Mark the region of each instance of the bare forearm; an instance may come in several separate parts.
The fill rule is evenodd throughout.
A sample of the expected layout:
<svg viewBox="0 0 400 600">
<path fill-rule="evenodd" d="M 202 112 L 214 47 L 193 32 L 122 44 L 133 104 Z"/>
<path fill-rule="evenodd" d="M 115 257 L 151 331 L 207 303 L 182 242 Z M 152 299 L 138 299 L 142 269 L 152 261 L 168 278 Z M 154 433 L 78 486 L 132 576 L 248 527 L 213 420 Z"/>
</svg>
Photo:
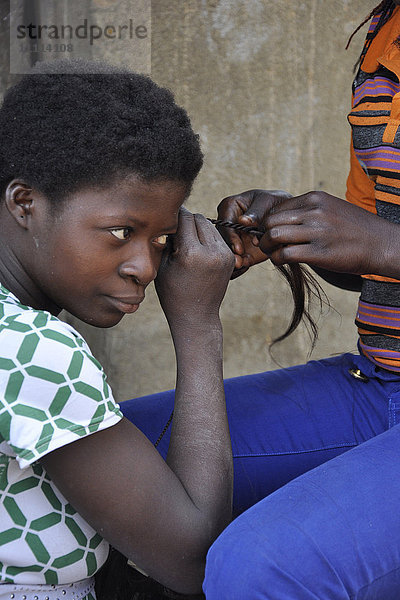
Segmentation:
<svg viewBox="0 0 400 600">
<path fill-rule="evenodd" d="M 373 245 L 373 249 L 371 259 L 371 269 L 368 273 L 396 279 L 400 279 L 400 225 L 388 221 L 382 218 L 377 218 L 379 225 L 374 233 L 374 237 L 372 241 Z"/>
<path fill-rule="evenodd" d="M 360 276 L 346 273 L 339 273 L 316 267 L 312 267 L 316 274 L 318 275 L 328 283 L 334 286 L 344 290 L 359 292 L 361 289 L 362 280 Z"/>
<path fill-rule="evenodd" d="M 191 499 L 208 523 L 210 538 L 214 537 L 231 519 L 232 476 L 232 457 L 223 386 L 222 357 L 222 330 L 219 318 L 215 317 L 206 323 L 195 326 L 180 327 L 179 335 L 174 335 L 177 358 L 177 380 L 174 416 L 167 462 L 182 483 Z"/>
</svg>

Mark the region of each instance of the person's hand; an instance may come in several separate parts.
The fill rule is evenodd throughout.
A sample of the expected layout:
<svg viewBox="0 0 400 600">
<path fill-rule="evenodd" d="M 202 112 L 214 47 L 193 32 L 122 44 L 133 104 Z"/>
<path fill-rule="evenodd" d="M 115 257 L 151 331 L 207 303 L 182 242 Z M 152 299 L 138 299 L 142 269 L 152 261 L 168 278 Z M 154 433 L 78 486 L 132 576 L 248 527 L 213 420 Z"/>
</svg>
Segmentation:
<svg viewBox="0 0 400 600">
<path fill-rule="evenodd" d="M 289 193 L 279 190 L 270 190 L 254 189 L 224 198 L 218 206 L 218 219 L 225 220 L 256 228 L 261 227 L 266 217 L 275 206 L 279 205 L 282 200 L 292 197 Z M 264 261 L 268 258 L 257 245 L 257 237 L 248 233 L 241 232 L 225 227 L 218 227 L 221 234 L 235 255 L 235 270 L 233 274 L 233 278 L 238 276 L 247 271 L 249 267 Z"/>
<path fill-rule="evenodd" d="M 203 215 L 191 214 L 186 208 L 181 208 L 179 216 L 179 223 L 178 230 L 173 239 L 173 247 L 165 252 L 155 283 L 161 305 L 170 324 L 176 324 L 180 322 L 193 323 L 218 315 L 219 308 L 227 287 L 234 265 L 233 255 L 216 229 Z"/>
<path fill-rule="evenodd" d="M 286 199 L 274 206 L 271 212 L 265 216 L 262 224 L 266 231 L 265 235 L 255 242 L 263 252 L 267 254 L 275 265 L 300 262 L 331 271 L 358 274 L 376 273 L 377 266 L 376 261 L 382 260 L 393 224 L 357 206 L 323 192 L 318 191 Z"/>
</svg>

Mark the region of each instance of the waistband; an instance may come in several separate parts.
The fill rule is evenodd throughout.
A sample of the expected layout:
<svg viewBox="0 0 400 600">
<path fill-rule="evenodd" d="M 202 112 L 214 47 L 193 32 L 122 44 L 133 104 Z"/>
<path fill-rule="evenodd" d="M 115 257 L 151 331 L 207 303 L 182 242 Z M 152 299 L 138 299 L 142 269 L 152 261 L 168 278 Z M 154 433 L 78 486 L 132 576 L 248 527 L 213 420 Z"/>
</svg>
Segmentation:
<svg viewBox="0 0 400 600">
<path fill-rule="evenodd" d="M 93 577 L 74 583 L 62 585 L 26 585 L 10 583 L 0 584 L 0 600 L 81 600 L 90 593 L 94 594 L 94 578 Z"/>
</svg>

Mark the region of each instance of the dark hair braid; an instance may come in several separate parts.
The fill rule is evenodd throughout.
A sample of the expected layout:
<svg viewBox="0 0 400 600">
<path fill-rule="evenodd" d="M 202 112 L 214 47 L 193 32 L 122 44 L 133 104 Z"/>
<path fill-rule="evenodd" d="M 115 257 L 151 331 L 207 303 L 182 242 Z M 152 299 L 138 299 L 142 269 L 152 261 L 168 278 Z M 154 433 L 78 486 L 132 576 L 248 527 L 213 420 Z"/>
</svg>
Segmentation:
<svg viewBox="0 0 400 600">
<path fill-rule="evenodd" d="M 329 305 L 329 300 L 324 291 L 317 280 L 305 266 L 300 264 L 290 264 L 276 267 L 289 284 L 292 294 L 294 306 L 290 322 L 285 332 L 273 340 L 270 347 L 283 340 L 293 333 L 302 320 L 304 322 L 311 339 L 311 346 L 310 353 L 312 352 L 318 338 L 318 328 L 312 316 L 309 308 L 312 298 L 316 298 L 321 310 L 323 304 Z"/>
</svg>

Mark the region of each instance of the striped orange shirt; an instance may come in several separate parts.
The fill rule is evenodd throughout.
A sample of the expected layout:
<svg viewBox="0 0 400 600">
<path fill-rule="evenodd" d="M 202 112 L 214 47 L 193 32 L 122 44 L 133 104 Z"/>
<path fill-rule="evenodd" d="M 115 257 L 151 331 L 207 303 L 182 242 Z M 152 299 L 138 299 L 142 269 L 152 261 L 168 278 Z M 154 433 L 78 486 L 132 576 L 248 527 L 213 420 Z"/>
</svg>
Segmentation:
<svg viewBox="0 0 400 600">
<path fill-rule="evenodd" d="M 392 222 L 400 223 L 400 47 L 394 43 L 400 35 L 400 5 L 372 41 L 353 84 L 353 94 L 352 109 L 348 117 L 352 130 L 351 168 L 347 183 L 347 200 Z M 400 372 L 400 281 L 371 274 L 363 276 L 363 282 L 356 320 L 360 338 L 360 350 L 372 361 L 381 367 L 391 371 Z M 366 42 L 372 35 L 379 20 L 380 14 L 372 19 Z"/>
</svg>

